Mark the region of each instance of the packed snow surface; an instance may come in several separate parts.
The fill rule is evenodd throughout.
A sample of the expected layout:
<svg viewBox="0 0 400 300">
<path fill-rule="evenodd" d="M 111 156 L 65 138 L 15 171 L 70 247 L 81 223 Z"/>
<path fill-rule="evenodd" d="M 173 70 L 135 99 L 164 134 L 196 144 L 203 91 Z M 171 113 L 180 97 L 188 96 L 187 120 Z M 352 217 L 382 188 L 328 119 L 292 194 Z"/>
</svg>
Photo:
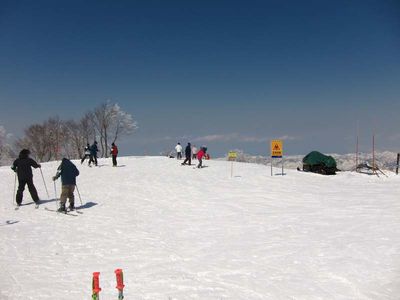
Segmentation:
<svg viewBox="0 0 400 300">
<path fill-rule="evenodd" d="M 56 205 L 51 177 L 55 174 L 57 162 L 45 163 L 42 169 L 51 197 L 47 197 L 39 169 L 34 171 L 34 180 L 44 204 L 36 210 L 26 190 L 24 201 L 26 205 L 15 211 L 12 203 L 14 180 L 14 173 L 7 167 L 0 168 L 0 271 L 0 299 L 67 299 L 74 300 L 91 298 L 91 276 L 94 271 L 100 271 L 101 299 L 117 299 L 114 269 L 121 268 L 125 271 L 125 299 L 400 299 L 400 176 L 378 177 L 346 172 L 330 177 L 288 170 L 285 176 L 270 176 L 270 169 L 262 165 L 235 163 L 233 178 L 230 174 L 231 162 L 217 161 L 205 161 L 206 168 L 199 170 L 189 166 L 181 166 L 176 160 L 160 157 L 128 157 L 119 159 L 120 167 L 112 169 L 110 160 L 101 160 L 98 168 L 77 164 L 82 174 L 78 178 L 78 185 L 84 204 L 81 209 L 83 214 L 73 217 L 46 211 L 45 207 L 54 209 Z M 80 205 L 77 193 L 76 204 Z M 60 181 L 56 190 L 60 192 Z"/>
</svg>

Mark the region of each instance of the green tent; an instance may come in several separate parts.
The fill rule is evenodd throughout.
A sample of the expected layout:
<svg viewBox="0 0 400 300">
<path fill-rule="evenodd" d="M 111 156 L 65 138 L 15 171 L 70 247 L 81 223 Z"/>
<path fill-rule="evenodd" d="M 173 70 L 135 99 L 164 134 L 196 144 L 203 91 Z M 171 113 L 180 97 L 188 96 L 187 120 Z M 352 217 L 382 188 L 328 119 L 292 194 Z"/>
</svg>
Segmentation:
<svg viewBox="0 0 400 300">
<path fill-rule="evenodd" d="M 332 156 L 328 156 L 321 153 L 317 151 L 312 151 L 303 158 L 303 170 L 305 171 L 317 173 L 327 175 L 332 175 L 336 174 L 337 169 L 337 165 L 336 161 Z"/>
</svg>

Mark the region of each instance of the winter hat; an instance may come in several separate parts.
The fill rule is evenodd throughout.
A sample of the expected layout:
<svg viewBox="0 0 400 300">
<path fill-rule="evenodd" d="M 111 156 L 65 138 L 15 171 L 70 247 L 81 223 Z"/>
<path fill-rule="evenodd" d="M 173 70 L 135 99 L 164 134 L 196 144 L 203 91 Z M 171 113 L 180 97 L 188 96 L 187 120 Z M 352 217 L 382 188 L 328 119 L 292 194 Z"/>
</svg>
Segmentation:
<svg viewBox="0 0 400 300">
<path fill-rule="evenodd" d="M 30 150 L 26 149 L 24 149 L 20 151 L 19 157 L 22 158 L 27 158 L 30 154 Z"/>
</svg>

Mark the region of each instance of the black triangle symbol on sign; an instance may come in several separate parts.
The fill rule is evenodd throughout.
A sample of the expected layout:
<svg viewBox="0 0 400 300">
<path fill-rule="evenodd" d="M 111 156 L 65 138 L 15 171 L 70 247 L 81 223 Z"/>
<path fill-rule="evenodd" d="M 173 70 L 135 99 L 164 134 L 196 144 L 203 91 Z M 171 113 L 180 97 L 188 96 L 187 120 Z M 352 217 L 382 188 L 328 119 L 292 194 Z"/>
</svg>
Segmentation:
<svg viewBox="0 0 400 300">
<path fill-rule="evenodd" d="M 274 150 L 280 150 L 279 146 L 280 145 L 276 144 L 275 143 Z"/>
</svg>

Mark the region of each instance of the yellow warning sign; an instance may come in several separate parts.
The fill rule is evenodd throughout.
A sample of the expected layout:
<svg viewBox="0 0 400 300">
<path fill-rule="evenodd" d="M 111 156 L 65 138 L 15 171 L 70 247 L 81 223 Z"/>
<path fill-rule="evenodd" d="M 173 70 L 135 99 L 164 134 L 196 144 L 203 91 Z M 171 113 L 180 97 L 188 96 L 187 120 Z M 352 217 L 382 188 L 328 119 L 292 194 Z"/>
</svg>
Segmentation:
<svg viewBox="0 0 400 300">
<path fill-rule="evenodd" d="M 228 154 L 228 159 L 231 160 L 236 160 L 237 158 L 237 152 L 233 151 L 230 151 Z"/>
<path fill-rule="evenodd" d="M 271 143 L 271 157 L 274 158 L 282 158 L 283 154 L 283 141 L 281 140 L 272 140 Z"/>
</svg>

